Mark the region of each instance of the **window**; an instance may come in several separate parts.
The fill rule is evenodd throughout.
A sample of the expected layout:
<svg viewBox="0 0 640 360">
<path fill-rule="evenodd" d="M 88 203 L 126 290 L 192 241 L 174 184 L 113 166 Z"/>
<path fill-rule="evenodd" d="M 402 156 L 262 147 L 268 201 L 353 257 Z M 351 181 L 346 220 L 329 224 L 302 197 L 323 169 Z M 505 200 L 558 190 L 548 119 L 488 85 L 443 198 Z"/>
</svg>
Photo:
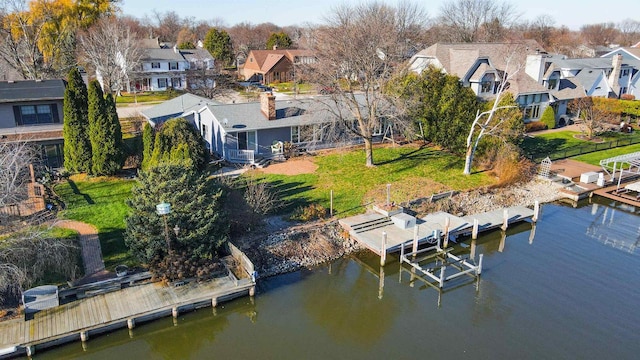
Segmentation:
<svg viewBox="0 0 640 360">
<path fill-rule="evenodd" d="M 172 70 L 178 70 L 178 62 L 169 62 L 169 69 Z"/>
<path fill-rule="evenodd" d="M 160 62 L 152 62 L 151 64 L 151 68 L 154 69 L 160 69 Z"/>
<path fill-rule="evenodd" d="M 627 92 L 627 87 L 622 87 L 620 92 L 621 96 L 622 94 L 626 94 Z"/>
<path fill-rule="evenodd" d="M 14 113 L 16 124 L 17 126 L 30 125 L 44 124 L 59 123 L 58 113 L 56 104 L 41 104 L 39 105 L 30 105 L 14 106 Z"/>
<path fill-rule="evenodd" d="M 549 79 L 547 88 L 550 89 L 555 89 L 557 85 L 558 81 L 558 79 Z"/>
<path fill-rule="evenodd" d="M 524 120 L 531 119 L 535 119 L 539 118 L 540 114 L 540 105 L 532 105 L 530 106 L 526 106 L 523 111 L 523 116 Z"/>
<path fill-rule="evenodd" d="M 59 168 L 63 166 L 63 144 L 48 144 L 41 147 L 42 152 L 41 157 L 45 165 L 51 168 Z"/>
<path fill-rule="evenodd" d="M 181 78 L 177 77 L 176 78 L 172 78 L 171 81 L 172 87 L 177 88 L 181 88 L 182 86 Z"/>
<path fill-rule="evenodd" d="M 294 143 L 299 143 L 300 141 L 300 127 L 298 126 L 292 126 L 291 129 L 291 142 Z"/>
<path fill-rule="evenodd" d="M 207 126 L 205 124 L 201 124 L 201 136 L 204 136 L 202 137 L 207 138 L 208 136 Z"/>
<path fill-rule="evenodd" d="M 485 74 L 482 79 L 480 85 L 480 93 L 488 93 L 493 92 L 494 86 L 494 82 L 495 78 L 494 74 Z"/>
<path fill-rule="evenodd" d="M 158 81 L 158 88 L 166 88 L 167 86 L 167 79 L 165 78 L 160 78 L 156 81 Z"/>
<path fill-rule="evenodd" d="M 620 78 L 625 77 L 623 76 L 628 76 L 629 74 L 629 69 L 623 69 L 620 74 Z"/>
</svg>

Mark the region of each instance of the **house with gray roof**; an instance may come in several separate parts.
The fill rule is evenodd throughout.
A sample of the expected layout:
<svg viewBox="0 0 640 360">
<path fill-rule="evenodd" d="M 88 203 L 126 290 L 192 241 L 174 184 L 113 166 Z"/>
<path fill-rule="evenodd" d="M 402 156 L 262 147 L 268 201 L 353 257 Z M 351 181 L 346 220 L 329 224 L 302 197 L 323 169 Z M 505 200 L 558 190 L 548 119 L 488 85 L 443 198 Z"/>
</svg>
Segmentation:
<svg viewBox="0 0 640 360">
<path fill-rule="evenodd" d="M 0 142 L 15 142 L 24 141 L 31 142 L 40 146 L 45 164 L 53 168 L 63 167 L 63 108 L 64 94 L 66 85 L 64 81 L 60 79 L 49 80 L 0 81 Z"/>
<path fill-rule="evenodd" d="M 168 119 L 177 118 L 185 118 L 195 125 L 194 114 L 196 113 L 207 105 L 219 105 L 220 103 L 210 99 L 188 93 L 141 111 L 141 113 L 153 127 L 161 124 Z"/>
<path fill-rule="evenodd" d="M 527 40 L 517 42 L 501 43 L 437 43 L 415 54 L 411 59 L 409 65 L 410 69 L 418 73 L 422 72 L 429 66 L 434 66 L 449 74 L 459 77 L 464 86 L 470 87 L 479 98 L 489 100 L 495 97 L 500 84 L 508 79 L 507 91 L 513 93 L 515 99 L 522 108 L 525 122 L 538 120 L 546 107 L 553 103 L 550 91 L 535 79 L 531 78 L 524 70 L 527 60 L 527 56 L 542 53 L 542 48 L 535 40 Z"/>
<path fill-rule="evenodd" d="M 636 99 L 640 99 L 640 48 L 636 47 L 621 47 L 603 55 L 602 58 L 607 58 L 611 59 L 617 56 L 621 56 L 622 60 L 619 78 L 620 95 L 625 94 L 629 94 L 634 95 Z"/>
<path fill-rule="evenodd" d="M 214 60 L 207 50 L 201 49 L 195 49 L 183 50 L 179 49 L 175 46 L 171 47 L 167 47 L 160 44 L 157 39 L 146 39 L 141 44 L 144 48 L 139 71 L 132 72 L 130 76 L 131 83 L 126 91 L 163 91 L 171 88 L 182 90 L 186 89 L 188 85 L 187 71 L 192 70 L 200 69 L 209 70 L 214 69 Z"/>
</svg>

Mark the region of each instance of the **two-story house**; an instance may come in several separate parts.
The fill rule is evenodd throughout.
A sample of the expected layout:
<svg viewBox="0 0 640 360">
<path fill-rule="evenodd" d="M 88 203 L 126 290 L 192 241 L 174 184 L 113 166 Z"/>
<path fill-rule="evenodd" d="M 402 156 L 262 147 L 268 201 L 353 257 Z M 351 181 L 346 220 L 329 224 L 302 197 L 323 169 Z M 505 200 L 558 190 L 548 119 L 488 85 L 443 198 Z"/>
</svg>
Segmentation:
<svg viewBox="0 0 640 360">
<path fill-rule="evenodd" d="M 159 43 L 157 39 L 147 39 L 140 43 L 144 52 L 139 70 L 134 72 L 130 76 L 131 83 L 127 91 L 163 91 L 171 88 L 182 90 L 186 89 L 188 80 L 187 73 L 190 69 L 200 69 L 209 70 L 214 69 L 214 59 L 205 49 L 181 50 L 175 46 L 171 47 L 167 47 Z"/>
<path fill-rule="evenodd" d="M 481 99 L 488 100 L 495 97 L 502 82 L 509 81 L 505 91 L 511 92 L 523 111 L 524 118 L 526 122 L 538 120 L 545 109 L 552 102 L 550 91 L 525 73 L 524 69 L 528 55 L 540 53 L 541 48 L 535 40 L 526 40 L 521 42 L 499 43 L 437 43 L 417 53 L 410 59 L 409 66 L 411 70 L 421 74 L 429 65 L 440 69 L 446 73 L 459 77 L 463 85 L 472 89 L 475 94 Z"/>
<path fill-rule="evenodd" d="M 618 77 L 618 85 L 620 89 L 619 95 L 628 94 L 634 95 L 636 99 L 640 99 L 640 47 L 621 47 L 603 55 L 602 58 L 613 58 L 617 56 L 621 56 L 622 60 Z"/>
<path fill-rule="evenodd" d="M 272 50 L 251 50 L 246 58 L 245 62 L 239 70 L 241 78 L 247 81 L 252 81 L 261 83 L 266 85 L 277 81 L 282 82 L 288 82 L 296 80 L 296 66 L 298 65 L 315 63 L 316 59 L 312 51 L 299 49 L 286 49 L 280 50 L 275 48 Z"/>
<path fill-rule="evenodd" d="M 34 143 L 41 147 L 43 162 L 51 168 L 58 168 L 63 166 L 63 107 L 65 83 L 62 79 L 51 80 L 0 81 L 0 142 L 12 142 L 25 141 Z"/>
</svg>

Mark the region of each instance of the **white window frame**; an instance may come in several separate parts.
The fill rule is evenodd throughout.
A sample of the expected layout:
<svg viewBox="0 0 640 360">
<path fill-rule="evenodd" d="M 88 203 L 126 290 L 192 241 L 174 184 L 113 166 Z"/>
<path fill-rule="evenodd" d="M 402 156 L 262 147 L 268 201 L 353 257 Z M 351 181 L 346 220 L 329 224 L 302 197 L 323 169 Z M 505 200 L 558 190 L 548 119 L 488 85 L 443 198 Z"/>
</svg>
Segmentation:
<svg viewBox="0 0 640 360">
<path fill-rule="evenodd" d="M 160 62 L 151 62 L 151 68 L 154 69 L 160 69 L 161 67 L 161 66 Z"/>
</svg>

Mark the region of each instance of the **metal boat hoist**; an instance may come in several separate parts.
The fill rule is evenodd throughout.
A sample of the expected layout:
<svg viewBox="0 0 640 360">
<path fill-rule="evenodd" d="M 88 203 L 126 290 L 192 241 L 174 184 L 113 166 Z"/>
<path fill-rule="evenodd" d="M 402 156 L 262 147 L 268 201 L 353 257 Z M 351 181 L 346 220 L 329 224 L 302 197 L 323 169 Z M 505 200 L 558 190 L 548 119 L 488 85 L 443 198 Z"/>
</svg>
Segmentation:
<svg viewBox="0 0 640 360">
<path fill-rule="evenodd" d="M 640 152 L 635 152 L 601 160 L 600 165 L 605 173 L 610 176 L 612 183 L 616 178 L 616 172 L 618 172 L 617 180 L 617 190 L 619 190 L 621 181 L 625 173 L 631 175 L 640 175 Z"/>
<path fill-rule="evenodd" d="M 426 248 L 405 253 L 404 248 L 404 243 L 401 247 L 400 262 L 407 264 L 427 277 L 435 281 L 439 288 L 443 288 L 445 282 L 467 274 L 468 275 L 478 279 L 482 270 L 482 265 L 483 255 L 480 253 L 478 263 L 475 262 L 475 258 L 452 255 L 452 248 L 447 248 L 447 242 L 446 237 L 444 247 L 441 246 L 442 238 L 439 234 L 434 234 L 434 238 L 438 240 L 435 245 Z M 433 251 L 435 251 L 425 256 L 421 254 Z"/>
</svg>

